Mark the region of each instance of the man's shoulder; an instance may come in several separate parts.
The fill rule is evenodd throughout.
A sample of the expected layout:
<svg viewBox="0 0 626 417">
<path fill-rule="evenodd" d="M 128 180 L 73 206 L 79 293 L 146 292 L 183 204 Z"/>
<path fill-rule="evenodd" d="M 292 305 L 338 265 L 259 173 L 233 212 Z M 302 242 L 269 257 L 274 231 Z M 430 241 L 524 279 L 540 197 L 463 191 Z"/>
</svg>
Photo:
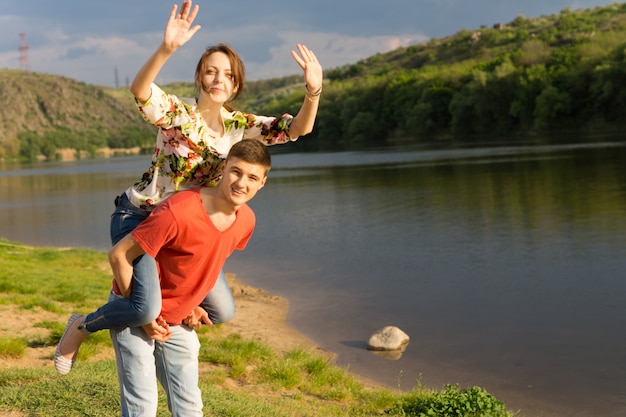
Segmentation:
<svg viewBox="0 0 626 417">
<path fill-rule="evenodd" d="M 187 201 L 190 199 L 198 198 L 196 197 L 200 194 L 201 187 L 197 187 L 195 188 L 187 189 L 176 192 L 169 197 L 165 202 L 169 201 L 171 203 L 178 203 Z"/>
<path fill-rule="evenodd" d="M 193 188 L 195 189 L 182 190 L 177 192 L 173 194 L 169 197 L 161 204 L 157 207 L 161 206 L 165 209 L 174 210 L 178 210 L 182 208 L 193 207 L 194 203 L 199 200 L 199 188 Z"/>
<path fill-rule="evenodd" d="M 246 204 L 242 204 L 237 211 L 237 218 L 238 220 L 250 222 L 250 221 L 254 223 L 255 219 L 255 215 L 254 212 L 250 206 Z"/>
<path fill-rule="evenodd" d="M 238 212 L 245 213 L 247 214 L 245 215 L 254 215 L 254 212 L 250 206 L 246 203 L 244 204 L 243 204 L 239 207 Z"/>
</svg>

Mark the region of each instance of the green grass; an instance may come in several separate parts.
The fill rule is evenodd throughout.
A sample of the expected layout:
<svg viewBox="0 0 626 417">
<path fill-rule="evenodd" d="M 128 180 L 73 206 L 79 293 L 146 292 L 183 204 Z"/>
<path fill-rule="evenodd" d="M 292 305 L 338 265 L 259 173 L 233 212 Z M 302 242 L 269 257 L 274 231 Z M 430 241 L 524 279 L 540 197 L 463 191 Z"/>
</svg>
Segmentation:
<svg viewBox="0 0 626 417">
<path fill-rule="evenodd" d="M 201 342 L 200 361 L 200 386 L 203 395 L 205 415 L 254 417 L 311 416 L 379 416 L 502 417 L 514 415 L 503 404 L 482 388 L 474 387 L 462 389 L 455 385 L 448 385 L 441 390 L 426 389 L 419 384 L 409 392 L 366 387 L 345 369 L 336 366 L 328 359 L 302 349 L 280 353 L 257 341 L 247 340 L 239 335 L 226 335 L 222 326 L 207 326 L 197 333 Z M 69 312 L 90 312 L 106 299 L 112 278 L 103 252 L 78 249 L 64 250 L 49 248 L 34 248 L 0 239 L 0 307 L 15 306 L 21 309 L 37 309 L 58 314 L 59 321 L 43 320 L 32 325 L 41 330 L 41 335 L 18 338 L 0 337 L 0 359 L 22 358 L 27 350 L 56 345 L 61 336 Z M 25 416 L 119 416 L 119 392 L 114 361 L 93 359 L 95 354 L 111 348 L 108 332 L 98 332 L 87 338 L 79 353 L 79 361 L 69 376 L 60 376 L 51 367 L 5 367 L 0 370 L 0 412 L 15 412 Z M 165 397 L 161 389 L 159 400 L 159 416 L 169 416 Z"/>
<path fill-rule="evenodd" d="M 0 357 L 9 358 L 16 358 L 23 357 L 25 354 L 27 346 L 27 341 L 23 338 L 14 338 L 0 337 Z"/>
<path fill-rule="evenodd" d="M 50 312 L 65 313 L 68 307 L 88 310 L 102 303 L 102 296 L 107 293 L 110 287 L 111 277 L 105 255 L 97 251 L 82 249 L 61 250 L 52 248 L 35 248 L 0 240 L 0 262 L 3 266 L 0 270 L 0 304 L 14 304 L 26 309 L 38 307 Z"/>
</svg>

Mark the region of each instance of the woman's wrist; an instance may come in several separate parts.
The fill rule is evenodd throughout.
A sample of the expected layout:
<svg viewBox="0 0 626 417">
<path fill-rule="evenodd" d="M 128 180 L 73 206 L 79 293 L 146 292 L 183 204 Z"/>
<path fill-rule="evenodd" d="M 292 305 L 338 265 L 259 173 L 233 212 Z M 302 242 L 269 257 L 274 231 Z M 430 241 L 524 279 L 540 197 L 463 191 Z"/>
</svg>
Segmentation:
<svg viewBox="0 0 626 417">
<path fill-rule="evenodd" d="M 321 95 L 322 91 L 322 85 L 317 89 L 313 91 L 310 89 L 308 84 L 305 84 L 306 96 L 310 98 L 317 97 Z"/>
</svg>

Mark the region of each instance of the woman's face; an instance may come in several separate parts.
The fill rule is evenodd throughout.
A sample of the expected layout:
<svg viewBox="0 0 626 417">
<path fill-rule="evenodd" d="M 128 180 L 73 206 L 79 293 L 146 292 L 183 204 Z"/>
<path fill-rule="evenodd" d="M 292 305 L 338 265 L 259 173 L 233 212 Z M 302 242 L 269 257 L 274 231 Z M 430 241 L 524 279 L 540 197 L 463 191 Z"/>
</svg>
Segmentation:
<svg viewBox="0 0 626 417">
<path fill-rule="evenodd" d="M 236 92 L 237 86 L 235 86 L 230 61 L 228 56 L 221 52 L 214 52 L 206 58 L 204 65 L 204 73 L 200 75 L 200 83 L 202 87 L 202 91 L 208 95 L 211 100 L 215 102 L 224 103 Z"/>
</svg>

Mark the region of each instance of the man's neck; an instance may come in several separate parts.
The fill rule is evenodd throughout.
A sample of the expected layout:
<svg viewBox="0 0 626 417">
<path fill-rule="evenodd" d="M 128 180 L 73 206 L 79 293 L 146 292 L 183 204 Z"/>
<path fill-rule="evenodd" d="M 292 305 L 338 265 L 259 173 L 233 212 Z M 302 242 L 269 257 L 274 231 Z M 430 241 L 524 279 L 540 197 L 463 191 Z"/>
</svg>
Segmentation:
<svg viewBox="0 0 626 417">
<path fill-rule="evenodd" d="M 218 193 L 218 187 L 204 187 L 200 190 L 200 194 L 203 205 L 212 222 L 218 230 L 223 231 L 232 225 L 236 218 L 236 212 L 240 207 L 233 204 L 225 199 L 220 197 Z"/>
</svg>

